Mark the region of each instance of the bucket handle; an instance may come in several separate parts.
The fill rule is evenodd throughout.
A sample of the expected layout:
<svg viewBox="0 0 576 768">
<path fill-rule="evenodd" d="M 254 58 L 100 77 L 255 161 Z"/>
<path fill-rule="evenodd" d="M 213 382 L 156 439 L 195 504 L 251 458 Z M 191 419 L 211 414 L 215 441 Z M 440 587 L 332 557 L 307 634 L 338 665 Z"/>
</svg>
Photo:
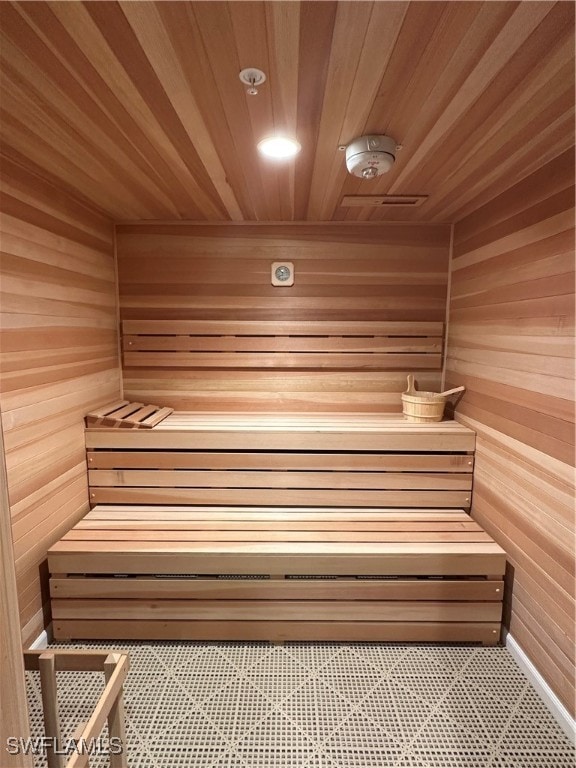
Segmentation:
<svg viewBox="0 0 576 768">
<path fill-rule="evenodd" d="M 407 377 L 408 388 L 404 394 L 411 395 L 412 395 L 416 394 L 416 390 L 415 386 L 414 377 L 411 373 Z"/>
<path fill-rule="evenodd" d="M 455 388 L 439 393 L 439 396 L 446 397 L 455 393 L 464 391 L 465 390 L 465 386 L 460 386 Z"/>
</svg>

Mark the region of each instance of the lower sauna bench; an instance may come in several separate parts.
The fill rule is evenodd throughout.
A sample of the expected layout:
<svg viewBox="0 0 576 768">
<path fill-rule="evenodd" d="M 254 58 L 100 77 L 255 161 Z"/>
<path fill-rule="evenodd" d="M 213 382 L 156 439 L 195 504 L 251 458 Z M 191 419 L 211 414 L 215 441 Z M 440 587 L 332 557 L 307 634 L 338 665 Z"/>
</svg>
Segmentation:
<svg viewBox="0 0 576 768">
<path fill-rule="evenodd" d="M 54 637 L 58 639 L 187 639 L 191 640 L 469 642 L 493 645 L 500 639 L 505 553 L 462 509 L 309 509 L 226 507 L 97 505 L 48 552 Z"/>
</svg>

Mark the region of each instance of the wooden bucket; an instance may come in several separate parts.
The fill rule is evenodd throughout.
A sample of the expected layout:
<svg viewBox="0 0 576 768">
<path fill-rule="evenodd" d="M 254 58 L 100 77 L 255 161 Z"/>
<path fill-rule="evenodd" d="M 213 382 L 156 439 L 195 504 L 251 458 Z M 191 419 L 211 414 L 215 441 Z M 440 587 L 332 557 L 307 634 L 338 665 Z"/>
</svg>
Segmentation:
<svg viewBox="0 0 576 768">
<path fill-rule="evenodd" d="M 442 420 L 446 401 L 446 396 L 453 393 L 463 391 L 465 387 L 460 387 L 441 393 L 415 390 L 414 375 L 408 375 L 408 390 L 401 395 L 403 407 L 403 414 L 405 419 L 409 421 L 422 423 L 429 422 L 437 422 Z"/>
</svg>

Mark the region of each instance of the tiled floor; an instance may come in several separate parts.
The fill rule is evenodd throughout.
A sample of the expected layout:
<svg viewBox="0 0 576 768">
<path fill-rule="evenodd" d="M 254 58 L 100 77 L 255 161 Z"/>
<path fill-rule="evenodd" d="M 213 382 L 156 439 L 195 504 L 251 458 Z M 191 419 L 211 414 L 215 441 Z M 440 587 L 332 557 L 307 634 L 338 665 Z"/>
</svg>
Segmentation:
<svg viewBox="0 0 576 768">
<path fill-rule="evenodd" d="M 132 663 L 125 690 L 129 768 L 401 768 L 573 768 L 576 764 L 574 750 L 505 648 L 414 646 L 380 644 L 296 643 L 279 646 L 257 643 L 85 643 L 73 647 L 128 649 Z M 102 688 L 102 676 L 97 673 L 59 673 L 60 708 L 66 734 L 71 734 L 80 720 L 86 719 Z M 39 733 L 42 727 L 38 673 L 27 673 L 33 728 Z M 107 766 L 107 758 L 97 757 L 90 765 Z"/>
</svg>

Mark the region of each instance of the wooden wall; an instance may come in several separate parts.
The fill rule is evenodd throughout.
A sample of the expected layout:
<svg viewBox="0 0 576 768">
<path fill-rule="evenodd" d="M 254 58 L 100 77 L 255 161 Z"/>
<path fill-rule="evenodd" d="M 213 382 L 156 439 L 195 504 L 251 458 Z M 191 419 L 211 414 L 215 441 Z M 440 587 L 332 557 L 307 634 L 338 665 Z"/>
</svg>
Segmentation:
<svg viewBox="0 0 576 768">
<path fill-rule="evenodd" d="M 33 768 L 33 755 L 11 755 L 6 752 L 7 738 L 17 736 L 28 737 L 30 734 L 21 639 L 17 618 L 19 613 L 12 539 L 11 520 L 7 489 L 7 481 L 0 413 L 0 627 L 0 658 L 2 662 L 0 666 L 0 750 L 5 768 Z"/>
<path fill-rule="evenodd" d="M 19 601 L 24 643 L 35 637 L 43 629 L 46 604 L 45 550 L 88 510 L 87 483 L 83 431 L 83 413 L 120 395 L 113 229 L 111 222 L 6 159 L 3 163 L 1 290 L 2 321 L 1 342 L 1 406 Z"/>
<path fill-rule="evenodd" d="M 509 630 L 568 708 L 574 712 L 574 306 L 574 154 L 567 152 L 455 225 L 448 340 L 447 385 L 465 384 L 468 389 L 457 409 L 457 418 L 478 432 L 472 514 L 508 552 L 510 564 L 507 594 Z"/>
<path fill-rule="evenodd" d="M 442 225 L 224 225 L 144 224 L 117 226 L 120 303 L 122 319 L 158 320 L 175 319 L 229 320 L 328 321 L 372 320 L 444 322 L 448 265 L 449 227 Z M 406 368 L 386 372 L 278 370 L 198 370 L 124 367 L 125 397 L 186 410 L 273 410 L 281 406 L 292 411 L 387 411 L 400 409 L 399 393 L 406 388 Z M 288 260 L 294 263 L 296 280 L 293 287 L 272 287 L 270 279 L 271 262 Z M 417 376 L 421 390 L 438 387 L 440 382 L 440 367 Z"/>
</svg>

